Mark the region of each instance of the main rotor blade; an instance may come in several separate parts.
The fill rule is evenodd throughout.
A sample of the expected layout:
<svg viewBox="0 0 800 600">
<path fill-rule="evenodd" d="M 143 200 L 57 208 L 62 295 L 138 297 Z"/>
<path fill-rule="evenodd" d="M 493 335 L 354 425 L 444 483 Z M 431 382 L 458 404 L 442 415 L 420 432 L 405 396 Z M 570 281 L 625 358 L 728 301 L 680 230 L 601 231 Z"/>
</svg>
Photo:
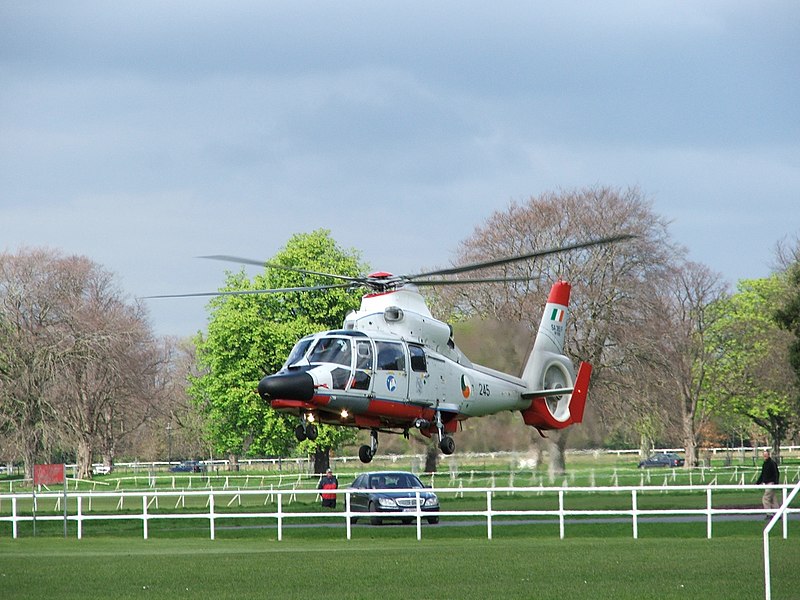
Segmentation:
<svg viewBox="0 0 800 600">
<path fill-rule="evenodd" d="M 362 278 L 352 277 L 329 273 L 315 271 L 277 264 L 241 257 L 225 255 L 210 255 L 208 256 L 200 256 L 200 258 L 230 262 L 291 271 L 296 273 L 320 276 L 324 276 L 336 279 L 348 281 L 361 284 L 363 280 Z"/>
<path fill-rule="evenodd" d="M 499 277 L 485 278 L 449 279 L 431 279 L 419 280 L 415 279 L 410 282 L 417 286 L 435 286 L 458 285 L 470 284 L 491 283 L 524 282 L 540 279 L 540 275 L 533 275 L 531 276 Z"/>
<path fill-rule="evenodd" d="M 349 288 L 353 284 L 347 283 L 337 284 L 281 288 L 277 288 L 257 290 L 242 290 L 192 293 L 180 294 L 161 295 L 145 296 L 145 299 L 180 298 L 199 297 L 229 296 L 246 295 L 256 295 L 278 293 L 284 293 L 314 291 L 333 289 Z"/>
<path fill-rule="evenodd" d="M 418 283 L 417 278 L 421 278 L 433 276 L 458 274 L 475 270 L 503 265 L 538 257 L 561 253 L 572 250 L 613 243 L 637 237 L 632 234 L 620 234 L 618 235 L 565 245 L 537 251 L 527 254 L 493 260 L 456 267 L 444 269 L 408 276 L 407 279 L 413 283 Z"/>
</svg>

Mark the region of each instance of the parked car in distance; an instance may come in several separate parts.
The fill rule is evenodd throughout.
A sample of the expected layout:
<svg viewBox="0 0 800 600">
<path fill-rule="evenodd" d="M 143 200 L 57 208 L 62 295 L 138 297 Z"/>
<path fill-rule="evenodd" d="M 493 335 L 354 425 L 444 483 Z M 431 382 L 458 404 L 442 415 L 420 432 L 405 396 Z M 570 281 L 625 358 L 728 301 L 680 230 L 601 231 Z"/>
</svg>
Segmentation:
<svg viewBox="0 0 800 600">
<path fill-rule="evenodd" d="M 190 460 L 186 460 L 188 461 L 183 461 L 177 465 L 171 467 L 170 470 L 172 472 L 192 472 L 197 473 L 206 471 L 206 465 L 202 461 Z"/>
<path fill-rule="evenodd" d="M 381 513 L 394 512 L 403 512 L 414 513 L 417 509 L 417 493 L 419 493 L 420 509 L 426 513 L 439 513 L 439 498 L 431 491 L 415 491 L 427 489 L 416 475 L 408 472 L 388 471 L 362 473 L 356 478 L 351 487 L 350 507 L 352 511 L 369 512 L 371 525 L 380 525 L 386 519 L 398 519 L 405 523 L 411 523 L 415 516 L 382 516 Z M 439 523 L 439 515 L 425 515 L 426 520 L 431 524 Z M 359 517 L 351 517 L 351 523 L 356 523 Z"/>
<path fill-rule="evenodd" d="M 656 453 L 647 458 L 646 460 L 639 462 L 638 467 L 640 468 L 661 467 L 672 468 L 684 466 L 685 460 L 675 453 Z"/>
</svg>

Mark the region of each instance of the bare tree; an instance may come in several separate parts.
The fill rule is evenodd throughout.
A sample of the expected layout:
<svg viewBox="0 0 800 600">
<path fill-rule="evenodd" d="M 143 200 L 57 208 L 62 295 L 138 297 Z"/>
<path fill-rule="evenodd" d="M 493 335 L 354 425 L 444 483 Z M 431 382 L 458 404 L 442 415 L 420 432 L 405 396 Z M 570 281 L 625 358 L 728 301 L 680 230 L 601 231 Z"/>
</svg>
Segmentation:
<svg viewBox="0 0 800 600">
<path fill-rule="evenodd" d="M 720 314 L 713 307 L 728 294 L 727 286 L 718 275 L 699 263 L 685 262 L 672 270 L 671 275 L 662 291 L 662 318 L 656 322 L 660 330 L 652 357 L 661 367 L 670 388 L 679 401 L 683 438 L 687 467 L 694 467 L 698 460 L 698 431 L 702 430 L 712 415 L 710 404 L 704 401 L 709 369 L 717 358 L 707 340 L 710 328 L 714 326 Z"/>
<path fill-rule="evenodd" d="M 0 352 L 0 422 L 3 430 L 15 432 L 16 446 L 25 463 L 26 476 L 31 476 L 34 463 L 41 458 L 48 459 L 55 443 L 75 445 L 79 477 L 89 477 L 95 447 L 100 439 L 109 463 L 113 457 L 113 445 L 121 434 L 110 425 L 121 420 L 115 415 L 124 414 L 129 425 L 136 414 L 140 425 L 145 419 L 158 387 L 158 370 L 164 357 L 156 347 L 143 309 L 137 304 L 129 303 L 114 285 L 112 275 L 85 257 L 68 256 L 49 250 L 24 250 L 15 255 L 0 255 L 0 335 L 3 343 Z"/>
<path fill-rule="evenodd" d="M 503 284 L 442 288 L 434 305 L 440 312 L 455 318 L 474 315 L 488 316 L 507 321 L 523 321 L 532 331 L 537 326 L 550 286 L 554 280 L 563 277 L 573 284 L 567 353 L 577 360 L 586 360 L 594 364 L 591 410 L 612 414 L 614 406 L 620 402 L 626 407 L 627 418 L 635 418 L 635 414 L 650 415 L 648 398 L 643 396 L 641 381 L 637 374 L 622 368 L 632 357 L 642 363 L 648 360 L 649 342 L 642 334 L 642 326 L 658 318 L 655 294 L 664 281 L 669 265 L 684 252 L 670 241 L 666 221 L 653 213 L 650 204 L 636 188 L 621 190 L 605 186 L 533 197 L 523 204 L 512 202 L 507 211 L 495 213 L 467 239 L 461 243 L 457 263 L 462 264 L 521 254 L 578 241 L 624 233 L 636 234 L 636 239 L 624 243 L 594 247 L 520 263 L 509 264 L 491 271 L 491 276 L 528 277 L 528 281 Z M 566 431 L 550 435 L 550 450 L 554 473 L 563 472 L 563 453 L 568 435 Z"/>
<path fill-rule="evenodd" d="M 53 412 L 49 402 L 49 390 L 57 376 L 55 363 L 63 347 L 57 329 L 64 316 L 63 306 L 70 289 L 63 277 L 62 258 L 53 251 L 35 249 L 0 255 L 0 392 L 0 427 L 12 440 L 12 445 L 23 459 L 26 478 L 32 478 L 34 464 L 44 455 L 45 445 L 53 441 L 46 438 L 48 419 L 52 418 Z"/>
<path fill-rule="evenodd" d="M 125 432 L 123 424 L 130 430 L 142 425 L 154 411 L 159 385 L 158 376 L 164 357 L 152 337 L 145 313 L 140 305 L 127 302 L 115 285 L 111 274 L 86 258 L 72 257 L 66 265 L 72 286 L 67 313 L 59 328 L 63 350 L 57 364 L 60 376 L 54 388 L 53 406 L 62 425 L 76 445 L 78 477 L 90 477 L 92 461 L 96 447 L 100 447 L 106 463 L 110 466 L 113 461 L 116 443 Z"/>
</svg>

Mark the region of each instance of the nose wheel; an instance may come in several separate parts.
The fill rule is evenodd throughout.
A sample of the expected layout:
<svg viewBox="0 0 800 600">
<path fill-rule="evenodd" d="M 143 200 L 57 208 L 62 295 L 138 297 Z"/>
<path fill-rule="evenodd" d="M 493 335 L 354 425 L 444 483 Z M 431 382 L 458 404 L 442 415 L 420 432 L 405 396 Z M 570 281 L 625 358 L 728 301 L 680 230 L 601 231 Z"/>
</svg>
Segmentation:
<svg viewBox="0 0 800 600">
<path fill-rule="evenodd" d="M 378 443 L 378 431 L 373 429 L 370 434 L 370 445 L 362 445 L 359 449 L 359 457 L 362 463 L 370 463 L 377 451 Z"/>
<path fill-rule="evenodd" d="M 301 423 L 295 428 L 295 436 L 298 441 L 303 441 L 307 439 L 314 442 L 318 436 L 318 430 L 315 424 L 309 421 L 305 417 L 301 419 Z"/>
</svg>

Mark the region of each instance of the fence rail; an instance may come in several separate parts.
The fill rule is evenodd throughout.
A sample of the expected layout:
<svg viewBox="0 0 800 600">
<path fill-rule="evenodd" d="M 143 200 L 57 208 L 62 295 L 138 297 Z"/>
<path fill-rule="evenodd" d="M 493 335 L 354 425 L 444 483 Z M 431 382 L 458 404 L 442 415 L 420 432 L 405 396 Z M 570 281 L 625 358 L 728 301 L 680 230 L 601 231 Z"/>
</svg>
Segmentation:
<svg viewBox="0 0 800 600">
<path fill-rule="evenodd" d="M 286 510 L 300 496 L 312 496 L 314 500 L 319 493 L 316 489 L 268 490 L 263 489 L 187 490 L 87 491 L 63 493 L 49 492 L 34 494 L 0 494 L 0 522 L 10 522 L 14 540 L 19 536 L 19 524 L 41 521 L 61 521 L 68 522 L 76 524 L 78 540 L 83 537 L 83 524 L 90 521 L 128 520 L 141 521 L 144 540 L 149 538 L 149 522 L 156 520 L 202 519 L 208 521 L 210 539 L 215 539 L 219 521 L 234 519 L 259 519 L 274 520 L 279 542 L 289 521 L 306 519 L 319 519 L 344 522 L 347 540 L 352 539 L 352 518 L 365 518 L 365 513 L 351 511 L 351 489 L 343 488 L 336 491 L 339 498 L 344 498 L 344 511 L 307 512 Z M 478 487 L 434 488 L 440 499 L 468 495 L 485 499 L 481 509 L 439 511 L 438 517 L 460 519 L 477 518 L 476 526 L 485 523 L 488 540 L 493 538 L 493 527 L 498 519 L 535 517 L 549 519 L 559 524 L 559 536 L 563 539 L 570 524 L 579 524 L 584 517 L 617 517 L 630 522 L 633 539 L 638 538 L 640 521 L 652 518 L 665 517 L 704 517 L 707 539 L 712 537 L 714 519 L 722 516 L 771 515 L 775 512 L 761 508 L 714 507 L 714 495 L 729 491 L 753 491 L 755 496 L 764 490 L 764 486 L 748 485 L 675 485 L 671 486 L 548 487 Z M 705 506 L 701 508 L 686 508 L 650 509 L 640 508 L 640 499 L 645 495 L 677 493 L 696 493 L 705 497 Z M 599 493 L 628 496 L 630 500 L 629 508 L 567 509 L 564 497 Z M 494 508 L 494 501 L 497 496 L 526 495 L 535 496 L 550 495 L 557 501 L 557 508 L 510 510 Z M 380 517 L 412 519 L 416 522 L 416 537 L 422 539 L 422 522 L 432 514 L 420 508 L 419 489 L 411 489 L 417 499 L 416 508 L 399 512 L 382 512 Z M 789 515 L 800 513 L 800 508 L 789 506 L 794 496 L 788 496 L 793 485 L 782 484 L 771 487 L 781 491 L 784 508 L 780 516 L 783 538 L 788 536 Z M 243 497 L 264 498 L 263 504 L 276 503 L 275 510 L 248 512 L 230 511 L 231 505 L 241 506 Z M 186 510 L 186 498 L 198 498 L 206 503 L 202 510 Z M 38 505 L 52 503 L 53 509 L 45 514 L 37 514 Z M 116 501 L 116 511 L 95 509 L 98 504 L 107 505 Z M 136 507 L 135 512 L 121 512 L 126 504 L 130 505 L 132 500 Z M 11 501 L 10 515 L 3 514 L 2 508 Z M 20 504 L 30 504 L 31 511 L 20 510 Z M 158 504 L 169 506 L 163 513 Z"/>
</svg>

